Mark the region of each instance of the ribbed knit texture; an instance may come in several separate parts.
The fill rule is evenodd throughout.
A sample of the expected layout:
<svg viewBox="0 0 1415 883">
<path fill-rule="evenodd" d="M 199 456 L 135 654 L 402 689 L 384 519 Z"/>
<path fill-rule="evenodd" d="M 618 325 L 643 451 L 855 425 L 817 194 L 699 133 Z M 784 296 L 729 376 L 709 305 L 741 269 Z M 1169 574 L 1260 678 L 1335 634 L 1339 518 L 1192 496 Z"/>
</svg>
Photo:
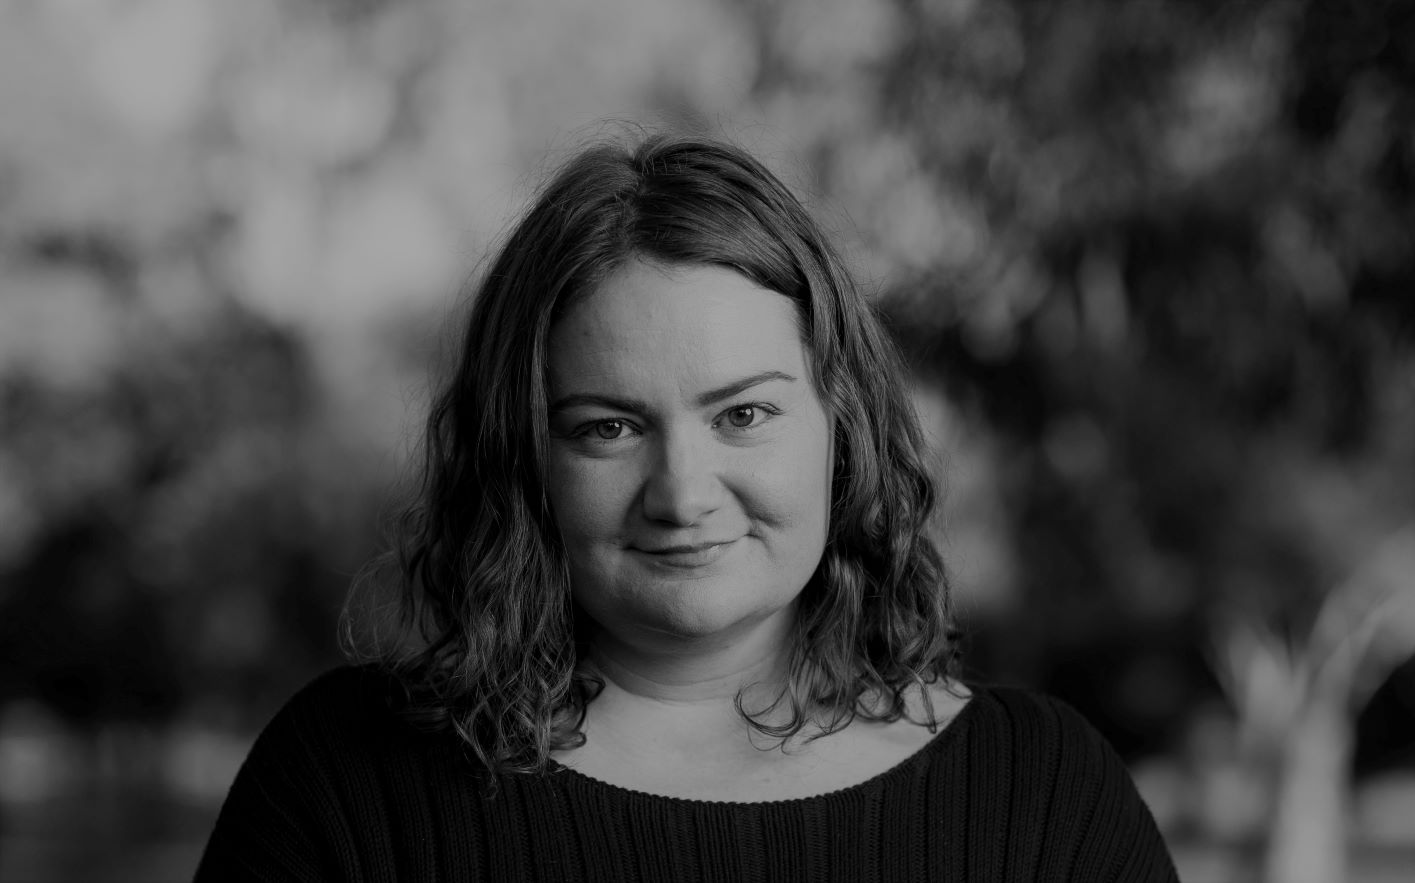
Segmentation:
<svg viewBox="0 0 1415 883">
<path fill-rule="evenodd" d="M 344 668 L 321 677 L 291 700 L 260 736 L 231 788 L 197 873 L 197 880 L 408 881 L 782 881 L 1176 881 L 1164 842 L 1116 754 L 1078 714 L 1057 700 L 1018 690 L 973 687 L 973 699 L 951 724 L 914 757 L 863 783 L 818 797 L 759 803 L 705 802 L 655 796 L 610 786 L 560 766 L 546 776 L 508 775 L 490 800 L 467 753 L 455 738 L 418 733 L 400 722 L 383 703 L 388 683 L 369 670 Z"/>
</svg>

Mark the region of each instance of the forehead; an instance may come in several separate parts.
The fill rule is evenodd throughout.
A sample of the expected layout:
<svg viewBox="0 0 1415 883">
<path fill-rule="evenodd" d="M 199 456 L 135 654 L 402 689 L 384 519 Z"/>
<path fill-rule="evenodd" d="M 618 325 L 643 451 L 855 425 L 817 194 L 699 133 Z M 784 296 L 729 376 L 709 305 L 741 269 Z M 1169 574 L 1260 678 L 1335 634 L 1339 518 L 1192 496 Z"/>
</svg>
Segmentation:
<svg viewBox="0 0 1415 883">
<path fill-rule="evenodd" d="M 737 271 L 714 265 L 669 266 L 635 259 L 619 269 L 568 309 L 550 332 L 549 378 L 553 394 L 563 394 L 590 383 L 664 390 L 673 386 L 686 396 L 704 387 L 762 370 L 775 369 L 803 378 L 810 375 L 797 306 L 788 296 L 760 287 Z"/>
</svg>

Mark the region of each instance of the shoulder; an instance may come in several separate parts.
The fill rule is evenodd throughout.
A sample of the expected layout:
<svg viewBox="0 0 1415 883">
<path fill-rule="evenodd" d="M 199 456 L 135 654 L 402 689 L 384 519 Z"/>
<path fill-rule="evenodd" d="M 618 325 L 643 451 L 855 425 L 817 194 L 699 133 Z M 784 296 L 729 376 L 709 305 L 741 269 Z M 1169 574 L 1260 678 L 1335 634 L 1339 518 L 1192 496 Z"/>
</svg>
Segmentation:
<svg viewBox="0 0 1415 883">
<path fill-rule="evenodd" d="M 257 736 L 243 764 L 232 792 L 257 784 L 260 790 L 281 792 L 287 796 L 294 791 L 344 792 L 351 782 L 377 777 L 384 787 L 403 787 L 426 775 L 435 775 L 448 764 L 459 768 L 466 761 L 456 738 L 448 732 L 413 724 L 400 710 L 407 704 L 403 687 L 395 677 L 373 667 L 345 667 L 326 672 L 299 689 L 277 712 Z"/>
<path fill-rule="evenodd" d="M 254 758 L 275 751 L 326 751 L 356 748 L 359 741 L 396 730 L 399 724 L 391 702 L 397 684 L 392 678 L 372 668 L 345 666 L 325 672 L 298 690 L 276 713 L 257 738 L 251 753 Z"/>
<path fill-rule="evenodd" d="M 419 732 L 402 721 L 391 702 L 398 694 L 395 680 L 371 668 L 344 667 L 323 674 L 295 693 L 259 734 L 231 786 L 207 846 L 197 879 L 227 879 L 226 869 L 243 869 L 253 879 L 345 879 L 357 856 L 387 857 L 399 849 L 388 833 L 399 806 L 421 806 L 428 792 L 442 783 L 455 787 L 458 755 L 447 739 Z"/>
<path fill-rule="evenodd" d="M 1062 700 L 1037 692 L 1016 688 L 972 686 L 973 696 L 965 712 L 970 725 L 967 742 L 970 764 L 976 766 L 1003 765 L 1014 782 L 1024 788 L 1065 782 L 1068 795 L 1089 794 L 1099 789 L 1133 788 L 1123 763 L 1106 739 L 1079 712 Z"/>
<path fill-rule="evenodd" d="M 986 729 L 989 737 L 986 742 L 996 749 L 1027 753 L 1064 751 L 1115 755 L 1104 737 L 1078 712 L 1068 703 L 1046 694 L 1020 688 L 973 685 L 969 687 L 972 697 L 967 706 L 976 726 Z"/>
<path fill-rule="evenodd" d="M 1123 880 L 1172 880 L 1174 872 L 1164 841 L 1120 757 L 1102 735 L 1073 707 L 1061 700 L 1037 692 L 1011 688 L 972 686 L 972 698 L 959 720 L 966 721 L 963 737 L 969 792 L 980 797 L 973 809 L 997 814 L 993 822 L 1023 838 L 1023 842 L 1040 844 L 1034 868 L 1067 869 L 1066 879 Z"/>
<path fill-rule="evenodd" d="M 1065 724 L 1084 723 L 1084 718 L 1063 700 L 1035 690 L 1018 687 L 974 683 L 967 686 L 969 691 L 981 706 L 990 708 L 994 714 L 1000 713 L 1014 719 L 1036 721 L 1056 721 Z"/>
<path fill-rule="evenodd" d="M 332 718 L 346 722 L 356 719 L 364 721 L 381 721 L 391 717 L 392 700 L 396 694 L 397 683 L 389 674 L 370 666 L 342 666 L 325 672 L 297 690 L 278 712 L 272 722 L 302 722 Z"/>
</svg>

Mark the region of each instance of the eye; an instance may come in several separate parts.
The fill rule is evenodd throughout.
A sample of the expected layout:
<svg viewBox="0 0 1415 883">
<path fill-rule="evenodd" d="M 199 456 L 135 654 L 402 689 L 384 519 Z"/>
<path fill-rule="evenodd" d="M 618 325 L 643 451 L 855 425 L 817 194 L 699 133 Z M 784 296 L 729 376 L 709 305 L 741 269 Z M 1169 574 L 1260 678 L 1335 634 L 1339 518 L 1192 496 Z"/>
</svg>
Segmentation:
<svg viewBox="0 0 1415 883">
<path fill-rule="evenodd" d="M 629 419 L 613 417 L 588 420 L 563 431 L 563 438 L 591 448 L 617 449 L 622 445 L 631 443 L 634 438 L 642 434 L 642 429 Z"/>
<path fill-rule="evenodd" d="M 625 426 L 623 422 L 619 420 L 605 420 L 597 422 L 593 425 L 592 430 L 597 437 L 604 440 L 613 440 L 618 438 L 623 434 Z"/>
<path fill-rule="evenodd" d="M 769 405 L 757 402 L 734 406 L 724 411 L 717 417 L 714 426 L 734 430 L 756 430 L 773 417 L 779 415 L 780 411 Z"/>
<path fill-rule="evenodd" d="M 737 428 L 746 428 L 755 422 L 758 412 L 757 408 L 751 405 L 743 405 L 728 410 L 725 415 L 728 423 Z"/>
</svg>

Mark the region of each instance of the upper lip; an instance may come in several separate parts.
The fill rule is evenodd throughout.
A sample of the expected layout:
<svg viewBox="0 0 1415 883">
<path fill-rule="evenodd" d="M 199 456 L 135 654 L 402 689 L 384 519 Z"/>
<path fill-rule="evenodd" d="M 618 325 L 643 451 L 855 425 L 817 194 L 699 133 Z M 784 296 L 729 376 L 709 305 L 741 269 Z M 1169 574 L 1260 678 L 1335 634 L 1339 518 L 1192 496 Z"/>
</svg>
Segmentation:
<svg viewBox="0 0 1415 883">
<path fill-rule="evenodd" d="M 653 547 L 639 546 L 640 550 L 652 554 L 667 554 L 701 552 L 716 546 L 723 545 L 733 541 L 729 540 L 720 540 L 716 541 L 710 541 L 694 544 L 685 544 Z"/>
</svg>

